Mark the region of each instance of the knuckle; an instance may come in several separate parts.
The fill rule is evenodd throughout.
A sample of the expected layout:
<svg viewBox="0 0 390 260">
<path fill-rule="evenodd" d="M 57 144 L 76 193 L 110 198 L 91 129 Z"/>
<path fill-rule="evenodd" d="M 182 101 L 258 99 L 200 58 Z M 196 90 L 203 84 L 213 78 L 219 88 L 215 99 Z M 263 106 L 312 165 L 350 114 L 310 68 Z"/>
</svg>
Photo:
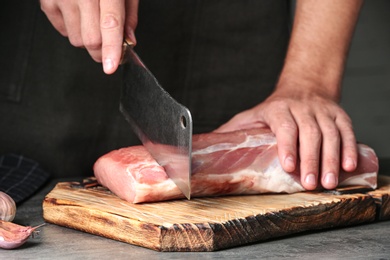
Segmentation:
<svg viewBox="0 0 390 260">
<path fill-rule="evenodd" d="M 286 111 L 284 110 L 288 110 L 288 104 L 285 100 L 281 99 L 275 99 L 270 102 L 272 109 Z"/>
<path fill-rule="evenodd" d="M 309 166 L 312 167 L 317 167 L 319 165 L 319 161 L 317 157 L 315 156 L 306 156 L 308 157 L 304 158 L 305 163 Z"/>
<path fill-rule="evenodd" d="M 330 158 L 326 158 L 324 161 L 324 162 L 327 167 L 331 167 L 334 168 L 338 166 L 340 162 L 340 160 L 338 158 L 334 157 L 328 157 Z"/>
<path fill-rule="evenodd" d="M 297 130 L 297 125 L 294 123 L 290 121 L 288 122 L 283 122 L 280 126 L 282 129 L 290 131 L 297 131 L 298 129 Z"/>
<path fill-rule="evenodd" d="M 323 131 L 324 131 L 325 134 L 329 137 L 333 139 L 339 138 L 340 134 L 338 129 L 335 125 L 329 124 L 325 126 Z"/>
<path fill-rule="evenodd" d="M 348 142 L 356 143 L 356 139 L 355 134 L 353 129 L 343 129 L 342 136 L 345 141 Z"/>
<path fill-rule="evenodd" d="M 73 46 L 77 47 L 81 48 L 79 47 L 84 47 L 84 44 L 82 39 L 79 35 L 75 36 L 77 35 L 69 35 L 69 41 Z"/>
<path fill-rule="evenodd" d="M 95 53 L 94 51 L 90 51 L 88 50 L 91 57 L 95 62 L 102 62 L 102 60 L 101 53 Z"/>
<path fill-rule="evenodd" d="M 101 47 L 102 51 L 105 52 L 109 52 L 116 49 L 117 47 L 118 49 L 118 46 L 114 44 L 110 43 L 103 43 Z"/>
<path fill-rule="evenodd" d="M 346 125 L 350 127 L 351 128 L 353 128 L 352 120 L 347 114 L 345 118 L 346 119 L 344 119 L 346 123 Z"/>
<path fill-rule="evenodd" d="M 338 112 L 338 114 L 335 119 L 336 123 L 341 123 L 344 127 L 353 128 L 353 123 L 351 118 L 344 110 L 340 109 Z"/>
<path fill-rule="evenodd" d="M 280 149 L 284 151 L 288 154 L 293 155 L 295 155 L 296 151 L 296 146 L 291 144 L 285 144 L 281 143 L 283 144 L 278 144 L 278 149 Z"/>
<path fill-rule="evenodd" d="M 302 164 L 304 164 L 307 172 L 309 172 L 318 173 L 319 169 L 319 162 L 318 158 L 308 157 L 302 159 Z"/>
<path fill-rule="evenodd" d="M 352 121 L 348 122 L 346 122 L 346 124 L 343 130 L 346 134 L 353 135 L 354 135 L 354 131 L 352 123 Z"/>
<path fill-rule="evenodd" d="M 100 37 L 86 37 L 86 38 L 83 43 L 86 48 L 90 50 L 100 50 L 102 46 L 102 42 Z"/>
<path fill-rule="evenodd" d="M 317 140 L 321 139 L 321 132 L 318 126 L 314 124 L 307 124 L 305 127 L 305 134 L 309 136 L 313 139 Z"/>
<path fill-rule="evenodd" d="M 348 152 L 355 152 L 357 149 L 357 143 L 355 142 L 345 142 L 342 146 L 343 150 L 347 151 Z"/>
<path fill-rule="evenodd" d="M 358 149 L 356 143 L 353 143 L 349 144 L 344 144 L 342 145 L 342 149 L 343 157 L 347 158 L 348 157 L 353 158 L 357 158 L 358 154 Z"/>
<path fill-rule="evenodd" d="M 119 17 L 113 14 L 109 13 L 108 14 L 104 14 L 101 20 L 101 25 L 100 23 L 101 29 L 114 29 L 119 27 L 120 26 L 120 22 Z"/>
<path fill-rule="evenodd" d="M 40 3 L 40 7 L 42 11 L 46 14 L 48 13 L 52 13 L 56 11 L 57 8 L 56 7 L 52 2 L 53 1 L 45 0 L 41 0 L 39 1 Z"/>
<path fill-rule="evenodd" d="M 57 27 L 56 28 L 61 35 L 65 37 L 68 37 L 68 34 L 66 28 L 63 26 L 60 25 Z"/>
</svg>

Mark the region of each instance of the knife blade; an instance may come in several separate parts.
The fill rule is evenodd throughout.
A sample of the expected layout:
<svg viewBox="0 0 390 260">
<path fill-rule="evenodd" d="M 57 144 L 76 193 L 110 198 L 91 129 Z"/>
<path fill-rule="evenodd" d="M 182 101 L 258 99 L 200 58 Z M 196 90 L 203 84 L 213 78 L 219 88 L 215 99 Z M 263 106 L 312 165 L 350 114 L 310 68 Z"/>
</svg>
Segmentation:
<svg viewBox="0 0 390 260">
<path fill-rule="evenodd" d="M 134 50 L 132 44 L 125 41 L 122 55 L 123 77 L 124 82 L 121 89 L 120 106 L 120 110 L 134 131 L 145 147 L 154 158 L 165 170 L 167 174 L 174 182 L 187 198 L 190 199 L 191 189 L 191 162 L 192 140 L 192 118 L 189 109 L 184 106 L 171 97 L 167 91 L 163 89 L 155 77 L 144 64 Z"/>
</svg>

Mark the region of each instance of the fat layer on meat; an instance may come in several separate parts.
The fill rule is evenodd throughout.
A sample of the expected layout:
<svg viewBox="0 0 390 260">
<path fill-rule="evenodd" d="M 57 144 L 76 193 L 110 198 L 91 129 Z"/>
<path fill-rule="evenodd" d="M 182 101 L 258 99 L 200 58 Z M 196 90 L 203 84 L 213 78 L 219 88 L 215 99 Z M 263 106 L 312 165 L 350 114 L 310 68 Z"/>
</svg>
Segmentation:
<svg viewBox="0 0 390 260">
<path fill-rule="evenodd" d="M 305 190 L 300 182 L 299 167 L 293 173 L 288 173 L 283 170 L 278 158 L 276 140 L 274 134 L 268 129 L 257 129 L 243 130 L 227 133 L 210 133 L 194 135 L 193 140 L 192 172 L 191 183 L 191 197 L 272 193 L 293 193 Z M 99 158 L 94 165 L 94 174 L 100 184 L 108 188 L 119 197 L 129 202 L 135 203 L 160 201 L 183 198 L 184 196 L 175 184 L 167 175 L 163 167 L 159 165 L 143 146 L 133 146 L 112 151 Z M 339 186 L 360 185 L 376 189 L 378 166 L 378 160 L 374 150 L 364 144 L 358 144 L 359 154 L 358 167 L 354 172 L 348 173 L 343 171 L 339 172 Z"/>
</svg>

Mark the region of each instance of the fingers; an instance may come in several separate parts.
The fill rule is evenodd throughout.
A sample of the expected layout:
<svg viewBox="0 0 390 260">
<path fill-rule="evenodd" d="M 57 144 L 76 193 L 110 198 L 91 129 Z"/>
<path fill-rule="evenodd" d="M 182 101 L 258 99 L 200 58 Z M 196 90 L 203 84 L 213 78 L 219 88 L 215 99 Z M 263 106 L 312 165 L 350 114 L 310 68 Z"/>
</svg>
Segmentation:
<svg viewBox="0 0 390 260">
<path fill-rule="evenodd" d="M 276 135 L 278 146 L 278 156 L 284 170 L 288 172 L 294 171 L 297 168 L 298 156 L 300 163 L 301 183 L 305 189 L 312 190 L 317 187 L 319 174 L 320 160 L 320 153 L 322 141 L 322 133 L 313 113 L 304 106 L 295 107 L 290 107 L 285 104 L 281 104 L 271 109 L 274 111 L 269 121 L 272 130 Z"/>
<path fill-rule="evenodd" d="M 138 12 L 139 0 L 126 0 L 126 7 L 125 22 L 125 26 L 124 30 L 126 38 L 135 45 L 136 45 L 136 39 L 134 33 L 136 26 L 137 28 L 138 20 Z"/>
<path fill-rule="evenodd" d="M 108 74 L 115 72 L 119 65 L 122 53 L 122 45 L 124 36 L 135 45 L 136 43 L 136 39 L 134 35 L 134 31 L 137 25 L 138 19 L 138 0 L 101 0 L 100 5 L 100 24 L 102 39 L 102 59 L 104 72 Z"/>
<path fill-rule="evenodd" d="M 300 134 L 299 138 L 300 142 L 301 174 L 301 180 L 302 184 L 306 189 L 311 190 L 315 188 L 320 182 L 323 187 L 327 189 L 333 189 L 337 187 L 339 174 L 342 169 L 346 171 L 352 171 L 356 169 L 358 152 L 355 136 L 352 128 L 352 124 L 349 118 L 341 108 L 329 105 L 328 109 L 317 109 L 315 115 L 310 119 L 302 120 L 298 123 Z"/>
<path fill-rule="evenodd" d="M 327 110 L 317 109 L 315 113 L 311 112 L 295 115 L 299 130 L 299 141 L 300 145 L 299 149 L 301 176 L 301 182 L 305 189 L 312 190 L 316 188 L 320 182 L 323 187 L 327 189 L 333 189 L 337 187 L 340 168 L 340 131 L 338 126 L 336 125 L 334 117 Z"/>
<path fill-rule="evenodd" d="M 333 189 L 337 187 L 340 167 L 340 136 L 339 129 L 335 123 L 335 120 L 325 115 L 320 114 L 317 120 L 321 130 L 322 138 L 322 144 L 320 157 L 321 163 L 320 167 L 321 171 L 321 178 L 320 178 L 322 186 L 327 189 Z"/>
<path fill-rule="evenodd" d="M 55 1 L 51 0 L 40 0 L 40 3 L 41 9 L 46 15 L 49 20 L 52 24 L 55 29 L 62 35 L 66 37 L 67 33 L 65 25 L 62 14 L 58 6 Z"/>
<path fill-rule="evenodd" d="M 343 109 L 331 100 L 322 99 L 298 100 L 277 97 L 271 98 L 253 108 L 240 113 L 213 132 L 228 132 L 247 128 L 268 126 L 275 134 L 278 146 L 278 158 L 285 172 L 292 172 L 299 169 L 302 186 L 308 190 L 314 190 L 320 185 L 327 189 L 337 188 L 340 170 L 350 172 L 356 169 L 358 157 L 357 142 L 352 127 L 352 122 Z"/>
<path fill-rule="evenodd" d="M 122 52 L 122 45 L 124 36 L 134 44 L 136 43 L 136 39 L 134 35 L 134 31 L 137 25 L 138 17 L 138 0 L 41 0 L 41 8 L 45 13 L 52 24 L 62 35 L 68 37 L 73 46 L 86 48 L 92 58 L 98 62 L 103 62 L 103 69 L 105 73 L 112 74 L 118 67 Z"/>
<path fill-rule="evenodd" d="M 125 13 L 125 2 L 122 0 L 100 0 L 100 25 L 102 40 L 102 56 L 103 68 L 104 72 L 108 74 L 112 74 L 118 67 L 121 55 L 122 46 L 124 29 Z"/>
<path fill-rule="evenodd" d="M 298 119 L 299 131 L 299 142 L 300 144 L 299 151 L 301 163 L 300 162 L 301 176 L 301 182 L 304 187 L 308 190 L 312 190 L 317 187 L 319 172 L 320 160 L 321 136 L 321 131 L 317 124 L 316 120 L 312 116 L 308 116 L 302 119 Z"/>
<path fill-rule="evenodd" d="M 80 29 L 83 45 L 87 50 L 92 58 L 97 62 L 101 62 L 102 58 L 101 50 L 102 44 L 102 40 L 100 31 L 100 27 L 99 4 L 97 0 L 85 0 L 79 3 L 79 7 L 81 15 L 80 19 L 80 23 L 81 29 Z"/>
<path fill-rule="evenodd" d="M 283 168 L 286 172 L 292 172 L 298 167 L 297 163 L 299 163 L 301 178 L 301 183 L 305 189 L 310 190 L 317 188 L 319 184 L 328 189 L 333 189 L 337 187 L 339 174 L 341 168 L 346 171 L 352 171 L 356 169 L 357 161 L 357 146 L 355 136 L 353 132 L 351 120 L 342 109 L 333 103 L 323 104 L 318 106 L 314 103 L 309 104 L 297 103 L 288 103 L 281 101 L 273 101 L 271 105 L 262 112 L 262 117 L 268 124 L 276 135 L 278 146 L 278 153 L 279 159 Z"/>
<path fill-rule="evenodd" d="M 41 8 L 45 13 L 52 24 L 62 35 L 68 37 L 71 44 L 76 47 L 85 47 L 95 61 L 101 61 L 101 40 L 99 24 L 99 0 L 68 0 L 64 1 L 56 0 L 41 0 Z"/>
<path fill-rule="evenodd" d="M 283 168 L 287 172 L 292 172 L 296 169 L 297 157 L 297 151 L 298 129 L 297 125 L 291 112 L 288 106 L 287 106 L 281 102 L 277 102 L 273 109 L 274 113 L 269 119 L 271 129 L 275 134 L 277 140 L 278 146 L 278 153 L 279 159 Z"/>
<path fill-rule="evenodd" d="M 342 152 L 341 155 L 341 165 L 344 171 L 351 172 L 355 170 L 357 166 L 358 160 L 358 151 L 356 138 L 353 129 L 351 119 L 344 113 L 340 113 L 340 116 L 336 119 L 336 123 L 340 131 Z"/>
</svg>

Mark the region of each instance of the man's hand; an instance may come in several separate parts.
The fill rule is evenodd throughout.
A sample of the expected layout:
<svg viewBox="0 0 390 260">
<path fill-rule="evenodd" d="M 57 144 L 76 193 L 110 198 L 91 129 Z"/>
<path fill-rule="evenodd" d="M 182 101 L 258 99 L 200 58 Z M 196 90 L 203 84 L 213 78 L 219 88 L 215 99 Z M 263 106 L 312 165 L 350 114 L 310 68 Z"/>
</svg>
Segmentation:
<svg viewBox="0 0 390 260">
<path fill-rule="evenodd" d="M 305 91 L 301 92 L 297 89 L 292 88 L 291 90 L 277 90 L 264 102 L 253 108 L 238 114 L 219 128 L 215 132 L 226 132 L 241 129 L 267 126 L 275 133 L 278 144 L 278 155 L 282 166 L 286 172 L 293 172 L 297 166 L 298 158 L 300 161 L 301 183 L 307 190 L 316 189 L 318 177 L 321 176 L 321 183 L 324 188 L 331 189 L 337 187 L 340 164 L 346 172 L 355 171 L 357 163 L 357 146 L 350 118 L 339 105 L 327 97 L 315 92 Z"/>
<path fill-rule="evenodd" d="M 315 189 L 320 181 L 324 188 L 332 189 L 337 186 L 340 167 L 348 172 L 355 170 L 357 166 L 357 147 L 351 121 L 343 109 L 337 104 L 340 98 L 342 76 L 349 46 L 362 1 L 358 0 L 329 0 L 325 1 L 307 0 L 297 0 L 294 24 L 285 63 L 274 93 L 264 102 L 253 108 L 238 114 L 215 131 L 223 132 L 246 128 L 267 126 L 275 133 L 278 145 L 278 154 L 281 164 L 285 171 L 292 172 L 297 167 L 300 160 L 301 183 L 306 189 L 311 190 Z"/>
<path fill-rule="evenodd" d="M 110 74 L 114 73 L 118 67 L 121 59 L 123 38 L 126 38 L 135 44 L 136 40 L 134 34 L 138 19 L 138 0 L 40 0 L 41 8 L 47 16 L 52 24 L 63 36 L 68 37 L 73 46 L 86 48 L 93 59 L 97 62 L 102 62 L 105 73 Z"/>
</svg>

